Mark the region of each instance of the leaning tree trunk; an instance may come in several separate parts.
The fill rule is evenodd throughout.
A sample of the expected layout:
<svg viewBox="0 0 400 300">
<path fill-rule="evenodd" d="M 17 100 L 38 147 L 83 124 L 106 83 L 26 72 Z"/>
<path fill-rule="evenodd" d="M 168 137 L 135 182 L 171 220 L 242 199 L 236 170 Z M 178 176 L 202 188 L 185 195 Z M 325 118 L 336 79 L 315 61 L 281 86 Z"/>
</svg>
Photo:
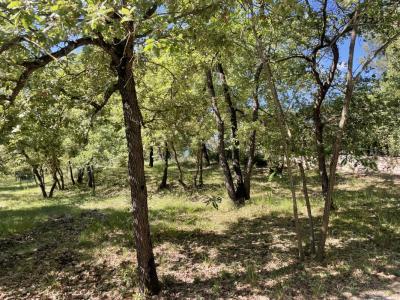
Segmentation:
<svg viewBox="0 0 400 300">
<path fill-rule="evenodd" d="M 167 141 L 166 143 L 165 141 L 165 145 L 164 162 L 164 167 L 162 180 L 159 186 L 159 189 L 163 189 L 167 188 L 168 170 L 168 165 L 170 154 L 168 147 Z"/>
<path fill-rule="evenodd" d="M 59 185 L 59 181 L 57 177 L 56 171 L 54 171 L 53 174 L 53 185 L 51 187 L 48 197 L 51 198 L 53 197 L 54 191 L 57 185 L 58 183 Z"/>
<path fill-rule="evenodd" d="M 133 211 L 135 244 L 138 266 L 138 278 L 140 290 L 145 293 L 157 294 L 161 288 L 158 279 L 152 245 L 148 215 L 147 190 L 146 186 L 144 166 L 144 160 L 141 130 L 142 119 L 137 97 L 132 64 L 134 60 L 130 51 L 133 49 L 133 43 L 131 35 L 126 42 L 118 45 L 113 63 L 118 75 L 118 87 L 121 95 L 125 124 L 128 153 L 128 166 L 129 180 L 131 191 L 131 198 Z M 130 49 L 125 53 L 125 49 Z"/>
<path fill-rule="evenodd" d="M 37 167 L 33 168 L 34 175 L 36 176 L 39 183 L 39 186 L 41 190 L 44 199 L 48 197 L 45 187 L 44 177 L 39 172 L 37 168 L 35 168 Z"/>
</svg>

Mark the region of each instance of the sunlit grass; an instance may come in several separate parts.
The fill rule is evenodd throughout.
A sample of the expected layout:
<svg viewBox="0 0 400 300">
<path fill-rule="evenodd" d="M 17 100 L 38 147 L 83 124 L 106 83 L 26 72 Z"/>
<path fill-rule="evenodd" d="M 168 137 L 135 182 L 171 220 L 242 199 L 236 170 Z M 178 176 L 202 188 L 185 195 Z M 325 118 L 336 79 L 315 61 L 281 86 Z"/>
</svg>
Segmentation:
<svg viewBox="0 0 400 300">
<path fill-rule="evenodd" d="M 295 290 L 297 285 L 307 286 L 307 295 L 316 298 L 327 297 L 333 293 L 355 293 L 374 279 L 369 275 L 384 269 L 388 277 L 398 274 L 398 258 L 395 253 L 400 253 L 400 245 L 396 242 L 400 234 L 400 206 L 398 186 L 378 177 L 371 176 L 363 178 L 344 176 L 339 177 L 335 201 L 339 209 L 332 213 L 328 244 L 328 258 L 326 268 L 322 268 L 311 260 L 300 267 L 294 261 L 295 248 L 292 202 L 285 178 L 274 178 L 269 181 L 265 170 L 257 170 L 252 187 L 252 198 L 244 207 L 236 208 L 225 194 L 222 177 L 216 167 L 205 169 L 205 188 L 184 190 L 177 182 L 177 169 L 173 166 L 170 171 L 169 189 L 161 191 L 157 190 L 162 167 L 146 169 L 149 195 L 149 216 L 156 257 L 160 275 L 167 289 L 174 289 L 177 280 L 188 280 L 197 286 L 207 285 L 206 295 L 227 293 L 224 287 L 237 282 L 237 288 L 249 288 L 256 294 L 268 289 L 272 298 L 284 298 Z M 90 261 L 89 265 L 106 265 L 117 270 L 119 293 L 132 295 L 136 285 L 134 273 L 134 240 L 130 196 L 125 170 L 121 169 L 105 170 L 97 174 L 98 186 L 95 196 L 86 186 L 74 187 L 68 184 L 66 192 L 57 190 L 53 199 L 42 199 L 38 186 L 14 183 L 11 178 L 0 182 L 0 241 L 21 235 L 25 239 L 41 234 L 39 239 L 18 246 L 18 255 L 30 257 L 44 244 L 58 245 L 58 239 L 64 240 L 53 250 L 56 256 L 63 257 L 65 248 L 80 254 L 82 262 Z M 316 175 L 309 173 L 310 192 L 317 233 L 323 204 Z M 297 192 L 299 210 L 304 236 L 304 243 L 308 244 L 306 210 L 300 187 Z M 46 278 L 36 274 L 44 286 L 59 289 L 61 284 L 54 273 L 47 273 Z M 34 271 L 34 264 L 18 265 L 18 271 L 12 276 Z M 217 209 L 206 203 L 206 199 L 222 197 Z M 72 235 L 63 236 L 64 225 L 70 230 L 78 228 Z M 191 174 L 186 167 L 186 183 L 190 183 Z M 333 282 L 340 288 L 332 288 Z"/>
</svg>

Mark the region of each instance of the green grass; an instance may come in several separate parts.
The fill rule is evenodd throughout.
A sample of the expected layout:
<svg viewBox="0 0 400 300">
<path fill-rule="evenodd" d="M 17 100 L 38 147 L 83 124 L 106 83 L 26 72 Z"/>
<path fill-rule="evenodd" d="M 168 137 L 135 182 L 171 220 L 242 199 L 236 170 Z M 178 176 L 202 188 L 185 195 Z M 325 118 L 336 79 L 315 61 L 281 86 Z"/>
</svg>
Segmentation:
<svg viewBox="0 0 400 300">
<path fill-rule="evenodd" d="M 174 165 L 170 170 L 170 188 L 163 191 L 156 191 L 161 175 L 161 166 L 147 170 L 151 228 L 158 271 L 164 286 L 163 296 L 167 298 L 223 298 L 252 297 L 267 295 L 274 299 L 298 298 L 303 299 L 334 297 L 342 298 L 349 294 L 364 297 L 373 290 L 388 293 L 400 292 L 391 286 L 400 275 L 400 179 L 381 176 L 358 177 L 346 175 L 340 175 L 335 200 L 339 209 L 332 214 L 327 256 L 324 267 L 308 256 L 303 264 L 297 264 L 291 201 L 285 178 L 268 181 L 268 174 L 257 169 L 252 186 L 252 198 L 242 209 L 235 208 L 225 195 L 222 177 L 215 167 L 204 170 L 204 189 L 184 191 L 176 181 L 178 174 Z M 98 187 L 95 197 L 86 187 L 68 187 L 67 191 L 56 191 L 54 199 L 42 199 L 36 186 L 19 185 L 4 177 L 0 182 L 0 270 L 0 298 L 4 296 L 30 299 L 32 296 L 61 298 L 78 293 L 95 297 L 130 298 L 136 289 L 134 241 L 129 197 L 125 169 L 106 169 L 97 175 Z M 322 206 L 317 177 L 310 173 L 310 192 L 317 225 L 320 221 Z M 302 198 L 299 193 L 300 217 L 304 235 L 304 243 L 308 245 L 306 211 Z M 217 209 L 205 203 L 211 197 L 223 197 Z M 194 171 L 186 166 L 188 183 Z"/>
</svg>

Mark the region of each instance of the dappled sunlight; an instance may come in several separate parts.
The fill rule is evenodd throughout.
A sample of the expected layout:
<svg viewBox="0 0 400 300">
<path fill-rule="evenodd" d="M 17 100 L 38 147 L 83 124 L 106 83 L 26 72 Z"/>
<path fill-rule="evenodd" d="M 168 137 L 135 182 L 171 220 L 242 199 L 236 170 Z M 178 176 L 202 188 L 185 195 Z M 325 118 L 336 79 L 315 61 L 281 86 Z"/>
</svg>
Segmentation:
<svg viewBox="0 0 400 300">
<path fill-rule="evenodd" d="M 178 299 L 198 297 L 210 298 L 217 294 L 223 298 L 268 296 L 274 299 L 290 297 L 301 299 L 332 297 L 354 299 L 400 292 L 396 280 L 400 277 L 398 255 L 400 251 L 399 194 L 389 186 L 374 185 L 375 176 L 366 181 L 354 177 L 350 186 L 337 191 L 335 199 L 339 208 L 333 215 L 326 262 L 324 268 L 308 256 L 303 264 L 297 263 L 291 199 L 276 196 L 268 186 L 280 187 L 281 180 L 260 183 L 265 189 L 254 187 L 255 195 L 243 208 L 235 208 L 225 197 L 217 209 L 205 203 L 202 198 L 208 193 L 220 195 L 220 191 L 206 188 L 191 195 L 181 191 L 179 185 L 167 191 L 151 193 L 149 215 L 158 272 L 164 286 L 161 296 Z M 21 189 L 11 186 L 8 190 L 5 186 L 0 193 L 0 205 L 5 206 L 0 212 L 1 237 L 0 242 L 0 265 L 3 271 L 0 276 L 0 291 L 6 295 L 18 295 L 22 297 L 46 295 L 57 297 L 70 293 L 116 298 L 129 297 L 136 289 L 134 240 L 130 205 L 126 190 L 108 196 L 109 187 L 100 185 L 96 197 L 84 189 L 58 193 L 54 199 L 39 199 L 37 188 Z M 300 196 L 301 224 L 308 253 L 306 211 Z M 322 201 L 313 196 L 312 203 L 318 225 Z M 14 207 L 9 209 L 9 193 L 13 196 Z M 28 209 L 24 197 L 30 198 L 32 202 Z"/>
</svg>

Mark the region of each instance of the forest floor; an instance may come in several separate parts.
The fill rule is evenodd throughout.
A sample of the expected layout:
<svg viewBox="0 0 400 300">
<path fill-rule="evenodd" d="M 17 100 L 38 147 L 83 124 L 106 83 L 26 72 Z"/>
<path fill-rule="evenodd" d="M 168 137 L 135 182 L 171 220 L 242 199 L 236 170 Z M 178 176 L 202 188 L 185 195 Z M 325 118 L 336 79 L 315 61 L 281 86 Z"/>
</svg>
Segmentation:
<svg viewBox="0 0 400 300">
<path fill-rule="evenodd" d="M 277 177 L 270 180 L 266 170 L 258 169 L 254 177 L 251 201 L 238 210 L 226 198 L 221 177 L 215 167 L 205 170 L 205 186 L 200 190 L 185 191 L 173 180 L 168 190 L 158 192 L 156 188 L 161 176 L 161 165 L 147 170 L 151 227 L 158 274 L 164 288 L 159 299 L 400 299 L 400 177 L 380 174 L 360 175 L 340 174 L 335 199 L 338 208 L 332 215 L 325 263 L 321 264 L 308 254 L 304 263 L 298 263 L 295 258 L 296 253 L 291 201 L 285 180 Z M 97 174 L 98 188 L 95 196 L 85 187 L 68 186 L 67 191 L 57 191 L 54 199 L 41 199 L 39 190 L 35 185 L 18 184 L 6 179 L 0 179 L 0 299 L 136 299 L 135 255 L 129 199 L 124 170 L 112 169 Z M 320 223 L 322 204 L 316 176 L 309 174 L 312 202 L 316 223 Z M 304 202 L 300 196 L 301 221 L 307 246 L 307 222 Z M 217 209 L 204 202 L 218 197 L 224 198 Z M 172 168 L 170 178 L 177 178 L 176 170 Z"/>
</svg>

